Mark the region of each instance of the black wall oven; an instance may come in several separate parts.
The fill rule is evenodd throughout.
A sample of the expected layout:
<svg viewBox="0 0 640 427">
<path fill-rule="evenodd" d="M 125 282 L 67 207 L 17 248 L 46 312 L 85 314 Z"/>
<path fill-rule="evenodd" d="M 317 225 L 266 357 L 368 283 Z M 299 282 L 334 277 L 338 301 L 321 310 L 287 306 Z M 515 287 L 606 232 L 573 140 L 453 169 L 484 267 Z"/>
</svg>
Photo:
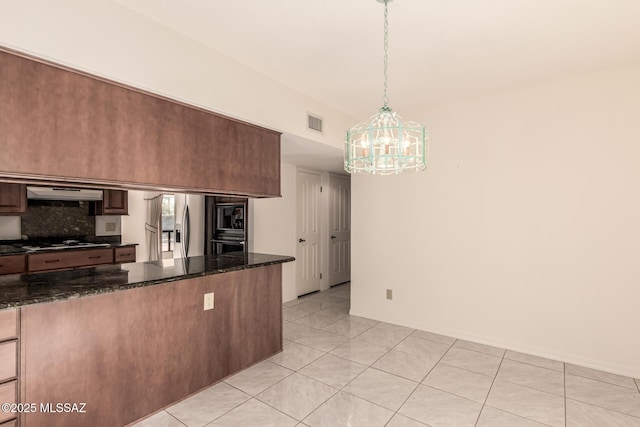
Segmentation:
<svg viewBox="0 0 640 427">
<path fill-rule="evenodd" d="M 228 252 L 241 251 L 247 252 L 248 248 L 247 239 L 248 235 L 247 231 L 248 217 L 248 199 L 220 197 L 206 197 L 206 231 L 208 244 L 206 254 L 219 254 Z"/>
<path fill-rule="evenodd" d="M 235 242 L 227 240 L 221 240 L 213 239 L 213 249 L 214 253 L 219 254 L 223 253 L 241 251 L 245 251 L 245 242 Z"/>
</svg>

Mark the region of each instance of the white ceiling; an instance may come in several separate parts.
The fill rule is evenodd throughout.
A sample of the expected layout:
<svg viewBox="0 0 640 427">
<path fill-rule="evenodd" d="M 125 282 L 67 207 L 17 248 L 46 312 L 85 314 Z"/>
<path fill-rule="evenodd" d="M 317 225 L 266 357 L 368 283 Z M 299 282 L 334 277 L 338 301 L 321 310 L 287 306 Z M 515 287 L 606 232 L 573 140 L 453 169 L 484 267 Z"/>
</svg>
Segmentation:
<svg viewBox="0 0 640 427">
<path fill-rule="evenodd" d="M 640 0 L 396 0 L 389 4 L 389 84 L 390 106 L 408 119 L 421 120 L 412 113 L 443 103 L 597 70 L 640 63 Z M 362 121 L 373 115 L 382 104 L 383 4 L 371 0 L 113 0 L 294 89 Z M 340 150 L 291 136 L 282 140 L 283 160 L 299 165 L 338 172 L 342 170 L 342 154 Z"/>
<path fill-rule="evenodd" d="M 401 114 L 437 104 L 580 73 L 640 62 L 640 0 L 396 0 L 389 4 L 389 76 L 390 106 Z M 381 103 L 383 6 L 374 0 L 114 0 L 243 64 L 360 120 L 364 120 L 375 112 Z"/>
</svg>

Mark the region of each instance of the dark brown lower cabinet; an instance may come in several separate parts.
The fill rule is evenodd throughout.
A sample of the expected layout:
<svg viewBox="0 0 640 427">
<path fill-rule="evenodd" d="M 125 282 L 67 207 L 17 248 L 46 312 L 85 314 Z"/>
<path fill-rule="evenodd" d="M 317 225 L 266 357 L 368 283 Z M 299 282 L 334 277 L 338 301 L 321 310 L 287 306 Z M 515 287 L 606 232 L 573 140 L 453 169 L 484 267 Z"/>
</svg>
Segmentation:
<svg viewBox="0 0 640 427">
<path fill-rule="evenodd" d="M 26 269 L 26 255 L 6 255 L 0 257 L 0 275 L 7 274 L 23 273 Z"/>
<path fill-rule="evenodd" d="M 73 251 L 52 252 L 32 254 L 28 255 L 28 272 L 50 271 L 53 270 L 83 267 L 114 263 L 114 249 L 110 248 L 92 249 Z"/>
<path fill-rule="evenodd" d="M 123 263 L 136 262 L 136 246 L 128 246 L 124 247 L 114 248 L 114 263 Z"/>
<path fill-rule="evenodd" d="M 32 273 L 77 268 L 90 267 L 107 264 L 114 264 L 136 262 L 136 245 L 131 245 L 112 248 L 86 249 L 75 250 L 55 251 L 40 253 L 32 253 L 28 255 L 20 255 L 0 256 L 0 274 L 20 273 L 26 271 Z"/>
<path fill-rule="evenodd" d="M 281 279 L 281 264 L 208 276 L 70 300 L 26 306 L 21 309 L 21 402 L 47 402 L 86 403 L 85 413 L 25 413 L 20 421 L 22 427 L 47 426 L 122 426 L 141 418 L 282 350 Z M 203 311 L 204 293 L 215 293 L 215 309 Z"/>
<path fill-rule="evenodd" d="M 11 404 L 18 403 L 17 396 L 17 380 L 6 382 L 0 385 L 0 402 L 4 404 L 6 403 Z M 17 415 L 17 411 L 14 412 L 10 411 L 4 411 L 4 410 L 0 412 L 0 423 L 6 421 L 11 420 L 15 421 Z M 0 424 L 0 427 L 4 427 L 6 424 Z M 11 425 L 10 423 L 6 425 Z"/>
<path fill-rule="evenodd" d="M 13 308 L 0 311 L 0 403 L 14 404 L 19 402 L 18 397 L 18 388 L 17 384 L 18 368 L 18 310 Z M 4 410 L 0 412 L 0 427 L 4 427 L 14 423 L 18 413 Z"/>
</svg>

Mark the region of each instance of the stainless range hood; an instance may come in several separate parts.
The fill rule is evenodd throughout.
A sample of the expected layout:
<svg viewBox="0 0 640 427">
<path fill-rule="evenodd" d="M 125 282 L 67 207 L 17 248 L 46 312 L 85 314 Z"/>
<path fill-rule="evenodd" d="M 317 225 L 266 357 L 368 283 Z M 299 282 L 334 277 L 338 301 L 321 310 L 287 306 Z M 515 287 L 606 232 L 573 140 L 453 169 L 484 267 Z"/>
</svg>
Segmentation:
<svg viewBox="0 0 640 427">
<path fill-rule="evenodd" d="M 39 187 L 27 186 L 27 198 L 37 200 L 77 201 L 100 201 L 103 197 L 103 190 L 83 189 L 59 187 Z"/>
</svg>

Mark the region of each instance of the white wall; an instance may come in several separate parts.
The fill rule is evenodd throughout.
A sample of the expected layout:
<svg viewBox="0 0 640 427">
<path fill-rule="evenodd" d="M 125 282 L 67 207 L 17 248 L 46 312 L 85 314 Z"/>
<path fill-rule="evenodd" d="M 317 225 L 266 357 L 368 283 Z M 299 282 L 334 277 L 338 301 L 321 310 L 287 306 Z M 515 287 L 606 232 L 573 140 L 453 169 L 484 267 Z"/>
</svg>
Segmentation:
<svg viewBox="0 0 640 427">
<path fill-rule="evenodd" d="M 21 238 L 21 216 L 0 216 L 0 240 L 15 240 Z"/>
<path fill-rule="evenodd" d="M 136 260 L 140 262 L 148 260 L 148 250 L 146 242 L 145 226 L 146 218 L 146 210 L 145 191 L 128 190 L 128 207 L 129 215 L 121 216 L 121 234 L 123 243 L 137 243 L 136 250 Z"/>
<path fill-rule="evenodd" d="M 282 197 L 277 199 L 251 199 L 249 207 L 250 220 L 249 239 L 249 250 L 253 252 L 286 255 L 297 257 L 297 219 L 296 215 L 297 203 L 297 173 L 298 169 L 310 171 L 314 170 L 285 163 L 281 164 L 281 181 Z M 321 242 L 322 249 L 319 260 L 323 277 L 320 284 L 320 290 L 325 290 L 329 288 L 329 260 L 328 256 L 329 240 L 329 218 L 328 214 L 329 204 L 329 173 L 325 171 L 315 171 L 321 174 L 321 184 L 324 190 L 320 198 Z M 283 264 L 283 303 L 295 299 L 298 295 L 296 283 L 296 262 Z"/>
<path fill-rule="evenodd" d="M 261 253 L 268 253 L 282 255 L 296 256 L 296 166 L 285 163 L 281 163 L 281 198 L 265 199 L 251 199 L 249 203 L 249 251 Z M 296 262 L 282 263 L 283 285 L 283 302 L 297 298 L 296 285 Z"/>
<path fill-rule="evenodd" d="M 355 120 L 242 65 L 129 9 L 109 0 L 61 0 L 53 2 L 49 0 L 25 0 L 5 3 L 0 14 L 0 44 L 151 91 L 264 126 L 342 148 L 343 133 Z M 324 117 L 325 130 L 323 135 L 306 129 L 306 114 L 307 110 Z"/>
<path fill-rule="evenodd" d="M 95 236 L 121 236 L 121 216 L 113 215 L 95 215 Z M 107 230 L 108 226 L 112 226 L 114 228 L 111 230 Z"/>
<path fill-rule="evenodd" d="M 388 177 L 354 176 L 352 180 L 352 314 L 383 320 L 628 375 L 640 377 L 640 261 L 640 125 L 640 66 L 591 74 L 464 102 L 426 112 L 402 112 L 405 116 L 426 123 L 432 139 L 429 171 L 421 174 Z M 394 289 L 392 302 L 385 299 L 386 288 Z"/>
</svg>

